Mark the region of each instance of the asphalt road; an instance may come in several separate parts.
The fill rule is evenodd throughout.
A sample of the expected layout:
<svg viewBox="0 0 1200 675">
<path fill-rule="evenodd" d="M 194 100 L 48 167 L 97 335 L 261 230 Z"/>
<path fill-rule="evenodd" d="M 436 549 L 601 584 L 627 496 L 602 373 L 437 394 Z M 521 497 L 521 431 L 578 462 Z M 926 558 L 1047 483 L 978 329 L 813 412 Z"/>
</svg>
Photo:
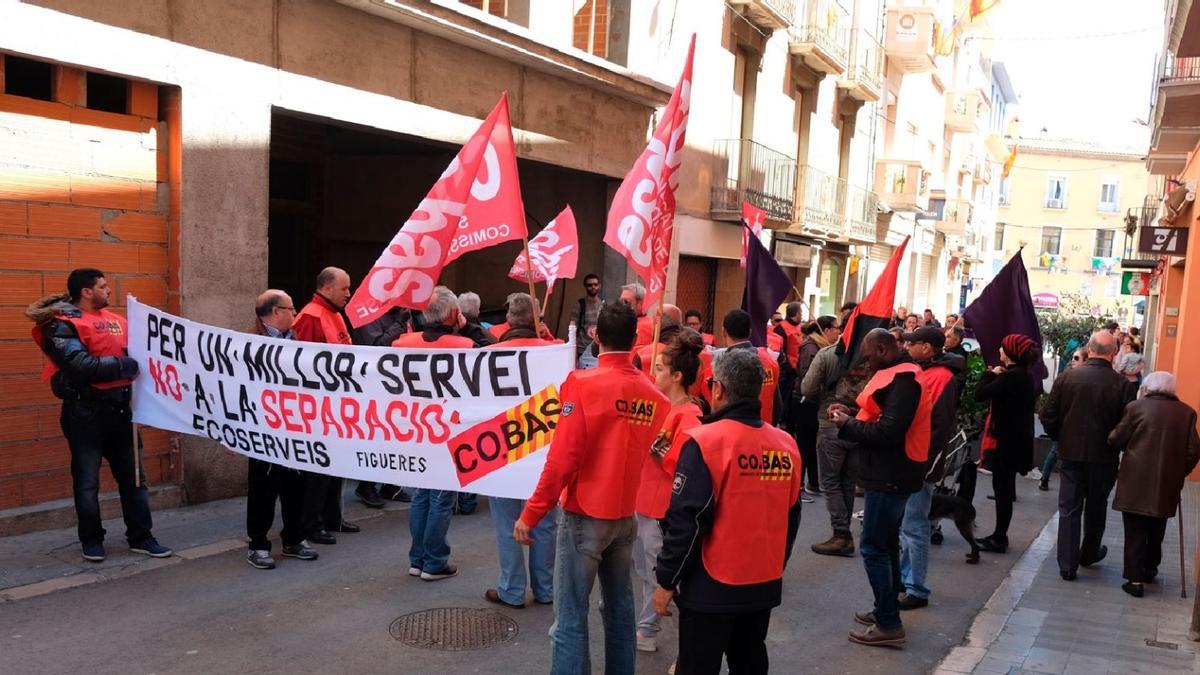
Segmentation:
<svg viewBox="0 0 1200 675">
<path fill-rule="evenodd" d="M 433 651 L 407 646 L 391 638 L 388 625 L 403 614 L 438 607 L 492 608 L 481 597 L 496 577 L 494 531 L 483 499 L 479 513 L 454 517 L 450 537 L 460 577 L 430 584 L 407 576 L 407 511 L 396 511 L 364 523 L 364 533 L 341 536 L 337 546 L 321 547 L 321 560 L 308 563 L 282 558 L 276 571 L 257 571 L 246 564 L 241 550 L 184 562 L 124 578 L 0 605 L 0 673 L 232 673 L 236 672 L 445 673 L 548 673 L 553 608 L 533 605 L 523 610 L 503 610 L 520 627 L 517 636 L 508 642 L 475 651 Z M 808 546 L 828 537 L 828 517 L 821 499 L 805 507 L 799 539 L 786 576 L 783 605 L 773 615 L 768 644 L 774 673 L 928 673 L 952 647 L 960 643 L 977 613 L 1054 511 L 1056 492 L 1038 492 L 1034 481 L 1018 480 L 1019 497 L 1007 555 L 986 555 L 977 567 L 963 564 L 967 546 L 947 521 L 945 545 L 933 547 L 929 584 L 933 591 L 930 607 L 904 614 L 909 641 L 906 650 L 867 648 L 847 642 L 853 611 L 870 608 L 870 593 L 860 559 L 817 557 Z M 638 655 L 638 673 L 665 673 L 675 657 L 675 625 L 667 618 L 659 653 Z M 993 515 L 988 478 L 981 476 L 976 502 L 980 535 L 989 533 Z M 593 601 L 591 648 L 594 669 L 602 672 L 602 627 Z"/>
</svg>

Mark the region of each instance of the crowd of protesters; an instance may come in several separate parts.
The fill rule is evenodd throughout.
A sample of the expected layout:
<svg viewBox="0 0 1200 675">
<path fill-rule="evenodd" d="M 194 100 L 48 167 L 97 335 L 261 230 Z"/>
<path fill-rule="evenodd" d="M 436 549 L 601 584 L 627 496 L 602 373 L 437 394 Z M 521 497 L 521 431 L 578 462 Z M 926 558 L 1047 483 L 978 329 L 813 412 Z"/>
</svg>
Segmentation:
<svg viewBox="0 0 1200 675">
<path fill-rule="evenodd" d="M 1183 478 L 1200 459 L 1196 412 L 1176 398 L 1170 373 L 1147 373 L 1136 328 L 1121 334 L 1114 324 L 1090 336 L 1040 404 L 1042 347 L 1032 335 L 1009 334 L 974 387 L 974 399 L 989 405 L 978 443 L 978 461 L 950 461 L 952 440 L 961 433 L 957 408 L 967 387 L 967 331 L 959 317 L 897 310 L 890 324 L 860 335 L 850 359 L 842 333 L 854 324 L 856 305 L 848 302 L 838 315 L 805 316 L 802 302 L 789 303 L 772 318 L 766 345 L 753 345 L 750 314 L 732 309 L 711 333 L 700 310 L 666 305 L 653 312 L 640 285 L 623 286 L 617 301 L 603 301 L 600 277 L 590 273 L 570 320 L 576 327 L 577 366 L 562 386 L 561 413 L 538 485 L 528 500 L 488 498 L 500 571 L 485 601 L 516 611 L 532 601 L 555 606 L 552 672 L 588 672 L 588 604 L 599 579 L 607 672 L 633 673 L 636 651 L 658 651 L 661 618 L 679 609 L 678 673 L 716 673 L 727 660 L 731 672 L 767 672 L 766 638 L 799 525 L 802 504 L 824 498 L 832 535 L 810 546 L 816 554 L 846 557 L 861 554 L 873 607 L 853 614 L 852 643 L 901 648 L 907 639 L 900 613 L 927 606 L 931 592 L 927 575 L 934 487 L 961 467 L 989 471 L 995 502 L 994 529 L 977 544 L 986 553 L 1007 553 L 1018 477 L 1034 470 L 1035 411 L 1056 449 L 1042 467 L 1040 488 L 1047 491 L 1054 464 L 1060 466 L 1058 564 L 1064 581 L 1105 559 L 1104 529 L 1111 490 L 1125 525 L 1124 591 L 1139 598 L 1157 575 L 1166 523 L 1178 507 Z M 46 376 L 63 405 L 61 423 L 70 448 L 82 556 L 92 562 L 105 558 L 98 500 L 100 462 L 106 459 L 118 486 L 130 550 L 154 557 L 173 555 L 154 539 L 145 481 L 136 477 L 129 389 L 139 365 L 127 355 L 125 318 L 107 309 L 110 290 L 103 272 L 88 268 L 71 272 L 65 294 L 43 299 L 28 308 L 35 339 L 48 358 Z M 353 285 L 347 272 L 330 266 L 319 273 L 310 301 L 299 309 L 286 291 L 270 289 L 257 296 L 250 332 L 273 339 L 418 349 L 482 349 L 560 344 L 542 320 L 537 300 L 524 293 L 509 294 L 502 323 L 482 322 L 479 295 L 438 286 L 423 312 L 394 309 L 352 333 L 342 315 Z M 280 504 L 282 556 L 311 561 L 340 534 L 361 529 L 342 517 L 342 479 L 249 459 L 246 522 L 249 564 L 262 570 L 276 567 L 268 534 Z M 453 513 L 474 511 L 475 495 L 361 483 L 354 492 L 368 507 L 382 507 L 388 499 L 409 500 L 409 575 L 432 583 L 457 576 L 448 537 Z M 851 525 L 856 514 L 862 519 L 857 550 Z M 638 400 L 636 409 L 613 403 Z"/>
</svg>

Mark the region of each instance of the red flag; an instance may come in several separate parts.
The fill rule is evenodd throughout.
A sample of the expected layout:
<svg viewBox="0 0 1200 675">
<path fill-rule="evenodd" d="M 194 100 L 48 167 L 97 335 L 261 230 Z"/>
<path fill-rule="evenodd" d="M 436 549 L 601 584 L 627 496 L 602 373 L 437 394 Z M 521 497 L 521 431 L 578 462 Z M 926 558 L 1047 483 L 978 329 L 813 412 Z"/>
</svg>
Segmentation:
<svg viewBox="0 0 1200 675">
<path fill-rule="evenodd" d="M 971 21 L 975 21 L 999 4 L 1000 0 L 970 0 L 968 12 Z"/>
<path fill-rule="evenodd" d="M 534 282 L 545 282 L 550 290 L 558 278 L 573 278 L 576 273 L 579 252 L 576 222 L 571 209 L 568 205 L 558 216 L 529 241 L 529 250 L 532 258 L 530 266 L 532 270 Z M 518 256 L 508 274 L 510 278 L 523 282 L 527 280 L 527 268 L 525 255 L 523 251 Z"/>
<path fill-rule="evenodd" d="M 742 228 L 742 251 L 740 261 L 740 266 L 745 269 L 747 262 L 747 255 L 750 233 L 757 237 L 761 235 L 766 215 L 765 211 L 756 207 L 747 201 L 742 204 L 742 220 L 750 230 Z"/>
<path fill-rule="evenodd" d="M 358 327 L 371 322 L 383 312 L 397 306 L 423 310 L 428 304 L 442 269 L 448 262 L 452 239 L 457 235 L 463 213 L 471 208 L 489 143 L 501 114 L 507 121 L 507 98 L 505 94 L 476 132 L 467 142 L 382 253 L 347 305 L 346 312 L 353 326 Z"/>
<path fill-rule="evenodd" d="M 898 277 L 898 267 L 905 254 L 909 238 L 899 245 L 886 265 L 881 275 L 861 303 L 854 309 L 846 322 L 846 326 L 842 333 L 837 350 L 843 368 L 848 369 L 856 363 L 861 350 L 861 344 L 867 333 L 876 328 L 887 328 L 892 319 L 895 305 L 895 294 Z"/>
<path fill-rule="evenodd" d="M 695 36 L 693 35 L 680 79 L 647 147 L 626 176 L 615 196 L 608 217 L 604 242 L 625 257 L 638 276 L 645 280 L 647 288 L 645 303 L 647 307 L 657 302 L 664 291 L 671 246 L 675 205 L 675 194 L 679 181 L 678 171 L 682 155 L 689 111 Z"/>
<path fill-rule="evenodd" d="M 507 94 L 505 91 L 497 107 L 500 112 L 492 111 L 497 118 L 490 132 L 478 173 L 471 187 L 471 195 L 450 246 L 446 262 L 451 262 L 466 253 L 527 236 L 523 204 L 520 191 L 514 142 L 509 113 Z"/>
</svg>

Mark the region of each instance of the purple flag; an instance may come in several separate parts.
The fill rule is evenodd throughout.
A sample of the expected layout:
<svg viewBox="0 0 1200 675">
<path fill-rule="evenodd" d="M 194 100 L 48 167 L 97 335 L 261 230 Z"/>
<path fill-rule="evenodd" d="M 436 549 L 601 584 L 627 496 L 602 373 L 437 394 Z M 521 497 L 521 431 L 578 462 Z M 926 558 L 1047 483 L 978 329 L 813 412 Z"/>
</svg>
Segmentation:
<svg viewBox="0 0 1200 675">
<path fill-rule="evenodd" d="M 1042 337 L 1033 304 L 1027 272 L 1019 250 L 983 290 L 979 297 L 966 308 L 962 316 L 967 328 L 973 333 L 980 346 L 981 354 L 989 367 L 1000 365 L 999 352 L 1002 339 L 1007 335 L 1015 333 L 1026 335 L 1042 346 Z M 1039 380 L 1048 376 L 1044 363 L 1038 362 L 1032 370 Z"/>
<path fill-rule="evenodd" d="M 767 326 L 772 315 L 792 290 L 793 284 L 790 278 L 780 267 L 758 237 L 751 233 L 748 237 L 746 272 L 746 283 L 741 308 L 750 314 L 751 320 L 751 343 L 757 347 L 766 347 Z"/>
</svg>

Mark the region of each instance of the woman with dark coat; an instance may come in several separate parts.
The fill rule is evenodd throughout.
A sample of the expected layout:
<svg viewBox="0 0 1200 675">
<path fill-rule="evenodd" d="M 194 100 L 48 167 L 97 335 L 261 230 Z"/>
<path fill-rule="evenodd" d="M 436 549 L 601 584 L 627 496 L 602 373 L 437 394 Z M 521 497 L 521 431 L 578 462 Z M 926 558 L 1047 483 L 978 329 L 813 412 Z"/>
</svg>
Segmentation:
<svg viewBox="0 0 1200 675">
<path fill-rule="evenodd" d="M 1010 334 L 1001 341 L 1000 359 L 1003 364 L 983 373 L 975 391 L 975 398 L 980 401 L 991 401 L 981 442 L 981 466 L 992 472 L 996 512 L 995 529 L 991 535 L 978 540 L 979 547 L 984 552 L 1006 553 L 1008 544 L 1007 534 L 1016 498 L 1016 474 L 1027 474 L 1033 467 L 1034 415 L 1039 388 L 1031 369 L 1041 358 L 1041 347 L 1032 339 L 1022 334 Z"/>
<path fill-rule="evenodd" d="M 812 494 L 821 494 L 816 447 L 818 426 L 817 413 L 820 401 L 804 400 L 801 393 L 800 386 L 818 351 L 836 341 L 840 333 L 835 317 L 826 315 L 818 318 L 803 328 L 804 339 L 799 348 L 793 397 L 799 401 L 791 407 L 795 412 L 793 420 L 793 427 L 802 462 L 802 470 L 807 478 L 805 492 Z M 804 497 L 805 502 L 811 502 L 811 499 Z"/>
<path fill-rule="evenodd" d="M 1112 449 L 1123 452 L 1117 480 L 1113 509 L 1122 512 L 1125 532 L 1123 577 L 1128 580 L 1121 588 L 1133 597 L 1143 597 L 1145 583 L 1155 580 L 1162 555 L 1161 546 L 1168 519 L 1176 514 L 1184 481 L 1200 459 L 1200 438 L 1196 430 L 1197 412 L 1175 397 L 1175 377 L 1162 371 L 1147 375 L 1139 391 L 1138 399 L 1127 406 L 1122 420 L 1107 438 Z"/>
</svg>

